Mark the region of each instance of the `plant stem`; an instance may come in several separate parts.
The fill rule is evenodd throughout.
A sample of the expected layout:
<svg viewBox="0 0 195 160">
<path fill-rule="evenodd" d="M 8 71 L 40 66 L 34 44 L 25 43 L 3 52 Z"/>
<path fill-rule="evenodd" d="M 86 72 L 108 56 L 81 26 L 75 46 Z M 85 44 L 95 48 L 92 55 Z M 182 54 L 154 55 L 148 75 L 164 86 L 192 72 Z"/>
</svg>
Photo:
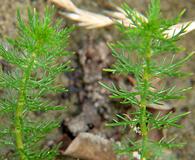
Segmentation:
<svg viewBox="0 0 195 160">
<path fill-rule="evenodd" d="M 140 128 L 141 126 L 142 140 L 142 147 L 141 156 L 141 160 L 146 160 L 146 146 L 148 134 L 147 126 L 146 121 L 147 120 L 146 117 L 146 100 L 144 99 L 142 99 L 142 101 L 140 105 L 141 109 L 141 123 Z"/>
<path fill-rule="evenodd" d="M 15 130 L 16 146 L 19 153 L 20 159 L 21 160 L 27 160 L 27 157 L 24 152 L 23 134 L 22 128 L 24 127 L 22 125 L 23 121 L 23 114 L 26 103 L 26 95 L 27 83 L 30 78 L 31 71 L 32 71 L 35 59 L 35 54 L 31 54 L 33 55 L 30 57 L 28 65 L 25 70 L 21 81 L 20 91 L 19 92 L 18 103 L 16 107 L 15 116 Z"/>
<path fill-rule="evenodd" d="M 143 83 L 144 87 L 143 88 L 143 92 L 141 96 L 140 109 L 141 107 L 141 124 L 140 124 L 142 136 L 142 145 L 141 156 L 141 160 L 146 160 L 147 158 L 147 144 L 148 136 L 147 119 L 147 115 L 146 111 L 147 105 L 147 93 L 149 89 L 149 83 L 151 77 L 150 72 L 151 52 L 150 44 L 150 40 L 149 39 L 148 48 L 146 54 L 144 57 L 146 63 L 143 66 L 143 72 L 144 70 L 143 77 Z"/>
</svg>

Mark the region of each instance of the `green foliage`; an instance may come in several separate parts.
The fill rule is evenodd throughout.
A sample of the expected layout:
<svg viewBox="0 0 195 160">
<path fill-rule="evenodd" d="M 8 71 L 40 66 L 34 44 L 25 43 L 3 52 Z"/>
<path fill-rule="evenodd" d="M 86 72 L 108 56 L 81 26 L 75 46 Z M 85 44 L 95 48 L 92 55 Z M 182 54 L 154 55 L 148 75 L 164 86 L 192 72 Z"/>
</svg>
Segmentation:
<svg viewBox="0 0 195 160">
<path fill-rule="evenodd" d="M 171 112 L 166 115 L 159 114 L 156 116 L 147 111 L 147 107 L 151 104 L 162 104 L 162 102 L 173 99 L 182 98 L 184 92 L 191 88 L 183 89 L 177 89 L 176 87 L 168 88 L 162 87 L 161 89 L 157 89 L 152 83 L 155 78 L 178 77 L 189 75 L 189 73 L 184 73 L 178 69 L 195 54 L 191 53 L 181 59 L 174 59 L 176 53 L 184 49 L 176 44 L 180 37 L 185 31 L 188 26 L 183 26 L 178 34 L 173 34 L 173 37 L 168 38 L 165 33 L 171 26 L 178 23 L 183 12 L 178 16 L 171 20 L 166 20 L 161 16 L 160 9 L 160 0 L 152 0 L 147 13 L 147 19 L 137 14 L 138 13 L 127 6 L 129 5 L 124 5 L 123 7 L 127 15 L 132 22 L 133 28 L 127 27 L 122 24 L 118 24 L 118 28 L 122 35 L 122 40 L 114 44 L 109 45 L 112 50 L 112 54 L 117 59 L 111 69 L 105 69 L 105 71 L 111 72 L 114 74 L 133 75 L 136 80 L 135 89 L 131 91 L 118 87 L 113 84 L 111 86 L 106 84 L 100 83 L 101 85 L 112 93 L 111 98 L 120 99 L 122 104 L 132 104 L 136 107 L 136 112 L 129 115 L 117 115 L 117 119 L 107 126 L 121 126 L 133 128 L 136 132 L 140 132 L 141 137 L 141 141 L 133 142 L 120 152 L 128 154 L 131 151 L 139 151 L 142 160 L 150 159 L 154 159 L 155 155 L 150 155 L 149 152 L 154 153 L 150 146 L 158 144 L 160 147 L 175 147 L 179 146 L 170 142 L 166 142 L 163 140 L 158 142 L 154 142 L 149 138 L 148 133 L 154 129 L 163 129 L 171 126 L 178 127 L 182 127 L 178 124 L 178 120 L 190 113 L 184 113 L 180 115 L 175 115 Z M 159 57 L 166 57 L 159 61 Z M 172 58 L 169 57 L 171 53 Z"/>
<path fill-rule="evenodd" d="M 40 111 L 45 112 L 55 110 L 64 110 L 64 106 L 53 106 L 49 100 L 43 99 L 44 96 L 50 93 L 58 93 L 66 91 L 62 85 L 55 85 L 55 78 L 58 74 L 66 71 L 70 71 L 69 62 L 58 64 L 56 60 L 70 54 L 65 51 L 70 31 L 71 32 L 72 28 L 61 29 L 61 21 L 57 20 L 54 24 L 52 21 L 52 17 L 54 12 L 54 8 L 47 8 L 43 19 L 40 18 L 39 14 L 35 11 L 28 10 L 28 21 L 26 22 L 22 19 L 19 12 L 17 13 L 18 27 L 18 37 L 14 40 L 8 38 L 8 44 L 13 47 L 9 51 L 1 45 L 0 48 L 0 56 L 15 67 L 13 70 L 6 73 L 1 70 L 0 75 L 0 87 L 5 91 L 0 101 L 0 116 L 8 117 L 8 121 L 0 128 L 0 146 L 3 145 L 9 146 L 14 152 L 14 157 L 11 159 L 30 160 L 53 160 L 57 153 L 57 148 L 49 149 L 40 149 L 41 140 L 51 131 L 58 126 L 58 123 L 51 120 L 43 122 L 38 121 L 36 122 L 32 121 L 29 115 L 30 112 Z"/>
</svg>

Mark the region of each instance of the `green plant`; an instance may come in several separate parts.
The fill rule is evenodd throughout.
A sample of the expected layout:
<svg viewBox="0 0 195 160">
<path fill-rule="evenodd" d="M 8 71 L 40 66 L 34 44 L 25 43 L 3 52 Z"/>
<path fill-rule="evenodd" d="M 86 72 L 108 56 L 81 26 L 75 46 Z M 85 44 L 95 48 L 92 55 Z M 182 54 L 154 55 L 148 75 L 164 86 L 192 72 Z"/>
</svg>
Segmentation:
<svg viewBox="0 0 195 160">
<path fill-rule="evenodd" d="M 189 113 L 189 112 L 178 115 L 175 115 L 171 112 L 165 115 L 160 114 L 155 115 L 146 110 L 150 104 L 162 104 L 162 102 L 173 99 L 182 98 L 184 92 L 191 88 L 177 89 L 177 87 L 166 88 L 162 86 L 161 89 L 155 87 L 152 82 L 157 78 L 164 79 L 167 77 L 179 77 L 189 75 L 189 73 L 184 73 L 179 70 L 181 66 L 193 56 L 194 52 L 181 59 L 174 59 L 175 53 L 184 49 L 182 47 L 178 47 L 176 43 L 180 38 L 180 37 L 187 29 L 188 25 L 183 26 L 178 33 L 174 32 L 172 37 L 168 37 L 166 33 L 170 27 L 178 23 L 183 12 L 174 19 L 168 20 L 163 19 L 160 12 L 160 0 L 151 0 L 151 4 L 147 13 L 147 19 L 140 15 L 134 10 L 133 10 L 126 5 L 122 6 L 125 12 L 134 27 L 135 28 L 126 27 L 122 24 L 118 24 L 118 29 L 123 35 L 123 40 L 114 44 L 109 45 L 112 50 L 112 54 L 116 58 L 116 62 L 111 69 L 105 69 L 105 71 L 126 75 L 132 74 L 136 79 L 136 83 L 133 91 L 129 91 L 123 88 L 118 87 L 113 84 L 111 86 L 100 82 L 100 84 L 112 93 L 111 98 L 122 99 L 122 104 L 131 104 L 135 106 L 136 111 L 132 113 L 128 116 L 124 115 L 117 115 L 118 119 L 107 125 L 110 126 L 123 126 L 133 128 L 140 132 L 141 138 L 142 139 L 135 142 L 129 141 L 130 145 L 123 149 L 118 149 L 119 153 L 127 153 L 137 151 L 141 155 L 141 160 L 152 159 L 156 159 L 155 151 L 164 147 L 170 148 L 180 146 L 169 141 L 167 142 L 163 139 L 158 142 L 151 140 L 148 135 L 153 129 L 163 129 L 171 126 L 178 127 L 182 127 L 176 122 L 180 119 Z M 159 58 L 168 57 L 159 62 Z"/>
<path fill-rule="evenodd" d="M 8 51 L 1 44 L 0 49 L 0 56 L 8 62 L 13 65 L 12 70 L 7 73 L 1 70 L 0 75 L 0 87 L 5 91 L 0 101 L 0 114 L 2 118 L 9 117 L 4 125 L 2 124 L 0 132 L 0 145 L 10 145 L 14 152 L 12 159 L 29 160 L 51 159 L 53 160 L 57 152 L 57 148 L 49 149 L 40 149 L 40 141 L 45 137 L 47 133 L 58 126 L 57 121 L 47 121 L 43 122 L 39 121 L 34 122 L 31 118 L 32 112 L 40 111 L 44 112 L 56 110 L 64 110 L 65 106 L 53 106 L 50 100 L 43 99 L 43 97 L 50 93 L 57 93 L 66 91 L 62 85 L 55 85 L 55 77 L 59 74 L 66 71 L 70 71 L 69 62 L 58 64 L 56 60 L 70 54 L 64 50 L 67 45 L 67 40 L 72 29 L 68 28 L 64 29 L 60 28 L 62 20 L 58 20 L 53 23 L 52 18 L 54 12 L 54 8 L 47 8 L 43 19 L 42 20 L 36 10 L 32 11 L 28 10 L 28 21 L 24 22 L 21 17 L 19 11 L 17 15 L 18 25 L 17 24 L 18 32 L 18 36 L 15 40 L 9 39 L 8 40 L 9 45 L 13 47 Z"/>
</svg>

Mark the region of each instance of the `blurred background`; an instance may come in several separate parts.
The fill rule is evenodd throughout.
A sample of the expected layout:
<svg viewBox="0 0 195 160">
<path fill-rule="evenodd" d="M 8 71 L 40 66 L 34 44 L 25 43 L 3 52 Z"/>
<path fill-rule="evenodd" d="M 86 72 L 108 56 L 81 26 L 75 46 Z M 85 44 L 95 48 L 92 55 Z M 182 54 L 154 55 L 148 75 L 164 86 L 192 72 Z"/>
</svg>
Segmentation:
<svg viewBox="0 0 195 160">
<path fill-rule="evenodd" d="M 49 146 L 59 142 L 63 142 L 61 149 L 63 153 L 79 133 L 86 132 L 101 136 L 110 141 L 118 142 L 130 136 L 129 129 L 113 128 L 105 127 L 105 123 L 111 121 L 116 113 L 127 113 L 132 110 L 132 106 L 122 106 L 119 102 L 108 98 L 109 93 L 98 84 L 98 81 L 109 83 L 113 82 L 123 87 L 131 89 L 134 79 L 130 74 L 129 77 L 113 75 L 103 72 L 102 69 L 110 67 L 114 62 L 110 49 L 107 47 L 107 43 L 119 40 L 120 35 L 115 26 L 111 25 L 101 28 L 88 30 L 81 27 L 76 27 L 75 31 L 71 34 L 71 39 L 69 45 L 68 50 L 75 53 L 70 58 L 72 61 L 72 66 L 75 70 L 73 72 L 60 75 L 57 80 L 57 83 L 62 83 L 65 87 L 69 89 L 69 93 L 63 93 L 59 95 L 48 95 L 48 98 L 52 99 L 55 104 L 60 104 L 68 107 L 66 111 L 60 112 L 42 113 L 32 113 L 31 117 L 36 119 L 49 118 L 59 118 L 62 125 L 48 136 L 43 145 Z M 185 87 L 194 87 L 191 91 L 186 94 L 186 99 L 169 102 L 169 105 L 173 107 L 176 113 L 181 113 L 189 110 L 192 113 L 180 122 L 184 127 L 181 129 L 170 128 L 161 132 L 157 132 L 152 135 L 153 137 L 166 136 L 176 137 L 176 142 L 185 142 L 186 144 L 183 148 L 165 152 L 176 159 L 181 160 L 190 160 L 194 159 L 195 153 L 195 89 L 195 75 L 188 78 L 178 79 L 168 79 L 164 83 L 167 85 L 176 85 L 180 88 Z M 5 1 L 1 0 L 0 11 L 0 41 L 4 43 L 7 36 L 13 38 L 17 35 L 16 28 L 16 10 L 20 10 L 23 18 L 27 19 L 27 7 L 36 8 L 42 14 L 49 2 L 45 0 L 13 0 Z M 185 8 L 187 10 L 182 18 L 182 22 L 186 22 L 191 20 L 195 20 L 195 0 L 161 0 L 161 8 L 163 16 L 167 18 L 174 17 Z M 72 0 L 76 6 L 85 10 L 100 14 L 107 10 L 111 9 L 110 7 L 114 5 L 119 6 L 125 1 L 122 0 Z M 187 50 L 176 56 L 182 57 L 191 51 L 195 50 L 195 31 L 182 37 L 180 42 Z M 141 14 L 145 12 L 150 0 L 125 0 L 131 7 L 137 9 Z M 67 27 L 77 23 L 69 19 L 61 16 L 58 11 L 66 10 L 62 8 L 57 8 L 55 18 L 63 18 L 63 27 Z M 190 62 L 183 67 L 183 71 L 195 73 L 195 57 L 193 57 Z M 74 156 L 60 156 L 59 159 L 73 159 Z M 75 160 L 81 157 L 78 156 Z"/>
</svg>

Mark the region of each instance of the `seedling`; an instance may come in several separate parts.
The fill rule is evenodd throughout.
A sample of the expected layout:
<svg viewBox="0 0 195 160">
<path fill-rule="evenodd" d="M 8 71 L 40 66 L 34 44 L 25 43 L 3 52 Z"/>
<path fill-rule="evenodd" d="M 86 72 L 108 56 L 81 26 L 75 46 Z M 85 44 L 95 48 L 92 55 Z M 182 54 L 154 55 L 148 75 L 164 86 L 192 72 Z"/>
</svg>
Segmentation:
<svg viewBox="0 0 195 160">
<path fill-rule="evenodd" d="M 0 48 L 0 56 L 5 60 L 14 66 L 12 70 L 7 73 L 1 70 L 0 75 L 0 86 L 5 92 L 1 98 L 0 103 L 0 113 L 2 117 L 6 117 L 8 121 L 1 127 L 0 134 L 0 145 L 10 146 L 13 151 L 13 157 L 10 159 L 31 160 L 53 160 L 56 155 L 57 151 L 55 147 L 52 149 L 41 149 L 40 142 L 45 136 L 49 132 L 58 126 L 58 123 L 51 120 L 43 122 L 38 121 L 34 122 L 34 119 L 31 119 L 29 115 L 33 112 L 44 112 L 56 110 L 64 110 L 64 106 L 52 106 L 52 103 L 48 100 L 42 98 L 49 93 L 57 93 L 66 91 L 62 85 L 55 85 L 55 77 L 59 74 L 66 71 L 70 71 L 69 62 L 58 64 L 56 60 L 70 54 L 64 50 L 67 45 L 69 34 L 72 29 L 69 28 L 61 29 L 61 20 L 57 20 L 54 24 L 52 21 L 52 16 L 55 10 L 47 8 L 43 19 L 42 20 L 36 10 L 32 11 L 28 10 L 28 19 L 27 23 L 21 18 L 19 10 L 17 14 L 17 21 L 18 37 L 14 40 L 8 38 L 8 42 L 11 47 L 9 51 L 1 45 Z M 2 154 L 0 158 L 5 159 Z"/>
<path fill-rule="evenodd" d="M 176 122 L 180 119 L 190 113 L 189 112 L 178 115 L 175 115 L 171 112 L 165 115 L 160 114 L 156 115 L 149 112 L 146 108 L 152 104 L 156 104 L 160 105 L 165 101 L 175 99 L 183 98 L 183 93 L 191 88 L 179 89 L 174 86 L 170 88 L 166 88 L 163 86 L 159 89 L 151 83 L 157 78 L 165 80 L 166 77 L 179 77 L 189 75 L 189 73 L 184 73 L 178 69 L 193 56 L 194 52 L 189 54 L 181 59 L 175 59 L 175 53 L 183 50 L 183 48 L 178 47 L 176 43 L 185 32 L 189 25 L 184 25 L 178 32 L 173 32 L 171 36 L 167 34 L 170 27 L 178 23 L 183 12 L 174 19 L 168 20 L 163 19 L 160 12 L 160 0 L 152 0 L 147 13 L 146 12 L 147 18 L 145 18 L 136 11 L 131 9 L 128 5 L 124 5 L 123 8 L 131 23 L 131 27 L 128 27 L 122 24 L 118 24 L 118 29 L 123 35 L 123 39 L 115 44 L 111 44 L 109 45 L 116 60 L 116 62 L 111 69 L 105 69 L 105 71 L 111 72 L 114 74 L 127 75 L 133 75 L 136 80 L 136 83 L 132 92 L 124 88 L 117 87 L 115 84 L 109 85 L 103 83 L 99 83 L 112 93 L 111 98 L 122 99 L 121 104 L 130 104 L 135 107 L 136 111 L 127 116 L 128 115 L 117 115 L 117 119 L 108 126 L 121 126 L 133 128 L 141 137 L 140 140 L 134 142 L 130 140 L 130 145 L 123 149 L 119 149 L 118 152 L 128 154 L 134 152 L 138 152 L 141 160 L 153 159 L 157 159 L 156 151 L 166 147 L 170 148 L 178 146 L 170 141 L 165 141 L 164 138 L 157 142 L 149 138 L 149 133 L 154 129 L 163 129 L 171 126 L 178 127 L 182 127 Z M 170 52 L 172 55 L 170 60 Z M 159 55 L 161 59 L 159 62 Z"/>
</svg>

